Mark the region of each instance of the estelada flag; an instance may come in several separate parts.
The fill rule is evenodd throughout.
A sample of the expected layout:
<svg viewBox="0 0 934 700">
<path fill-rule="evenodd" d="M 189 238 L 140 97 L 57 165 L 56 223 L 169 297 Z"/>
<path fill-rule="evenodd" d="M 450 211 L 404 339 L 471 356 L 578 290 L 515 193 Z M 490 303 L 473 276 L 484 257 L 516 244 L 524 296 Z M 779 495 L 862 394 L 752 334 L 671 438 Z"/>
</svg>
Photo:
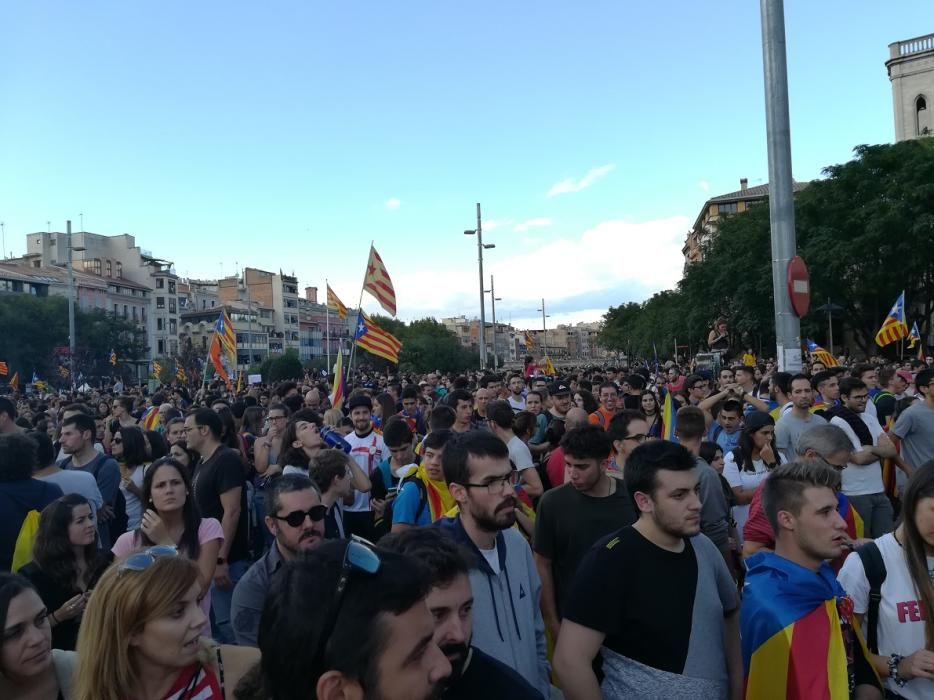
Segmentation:
<svg viewBox="0 0 934 700">
<path fill-rule="evenodd" d="M 533 344 L 533 336 L 529 331 L 525 331 L 525 336 L 524 340 L 527 354 L 532 352 Z"/>
<path fill-rule="evenodd" d="M 358 318 L 354 340 L 359 347 L 373 354 L 388 360 L 393 363 L 398 364 L 398 356 L 402 343 L 389 333 L 376 326 L 370 318 L 360 310 L 358 314 Z"/>
<path fill-rule="evenodd" d="M 8 374 L 8 364 L 4 361 L 0 361 L 0 376 L 7 376 Z"/>
<path fill-rule="evenodd" d="M 846 700 L 850 698 L 847 653 L 862 654 L 866 668 L 873 668 L 857 622 L 853 615 L 853 603 L 838 582 L 830 566 L 824 562 L 816 573 L 771 552 L 762 552 L 747 559 L 748 572 L 746 576 L 741 612 L 742 655 L 745 675 L 745 697 L 751 700 L 770 699 Z M 841 629 L 841 619 L 847 620 L 854 635 L 853 650 L 846 649 Z"/>
<path fill-rule="evenodd" d="M 343 371 L 342 362 L 343 353 L 339 349 L 335 369 L 335 375 L 332 394 L 330 398 L 330 402 L 333 408 L 341 409 L 346 393 L 346 385 Z"/>
<path fill-rule="evenodd" d="M 221 343 L 219 335 L 216 331 L 212 337 L 209 352 L 209 359 L 217 374 L 226 384 L 230 385 L 230 378 L 222 362 L 221 353 Z"/>
<path fill-rule="evenodd" d="M 911 330 L 908 337 L 909 343 L 909 349 L 914 349 L 918 342 L 921 342 L 921 337 L 916 320 L 912 326 Z"/>
<path fill-rule="evenodd" d="M 144 429 L 148 431 L 157 430 L 160 424 L 160 407 L 154 405 L 149 408 L 140 420 L 140 422 Z"/>
<path fill-rule="evenodd" d="M 364 284 L 364 289 L 374 296 L 386 312 L 395 317 L 397 308 L 394 288 L 385 266 L 375 247 L 371 245 L 371 247 Z"/>
<path fill-rule="evenodd" d="M 828 368 L 838 366 L 838 362 L 829 351 L 820 346 L 814 341 L 809 338 L 806 341 L 808 351 L 813 358 L 823 363 Z"/>
<path fill-rule="evenodd" d="M 904 298 L 904 290 L 899 296 L 889 312 L 875 338 L 876 345 L 883 347 L 900 339 L 909 337 L 909 330 L 905 319 Z"/>
<path fill-rule="evenodd" d="M 347 307 L 342 302 L 333 291 L 327 283 L 326 287 L 327 295 L 327 308 L 332 311 L 341 319 L 346 318 L 348 311 Z"/>
<path fill-rule="evenodd" d="M 222 309 L 215 326 L 215 331 L 214 335 L 219 339 L 220 346 L 227 355 L 230 364 L 235 364 L 236 358 L 236 339 L 235 332 L 230 319 L 225 309 Z"/>
</svg>

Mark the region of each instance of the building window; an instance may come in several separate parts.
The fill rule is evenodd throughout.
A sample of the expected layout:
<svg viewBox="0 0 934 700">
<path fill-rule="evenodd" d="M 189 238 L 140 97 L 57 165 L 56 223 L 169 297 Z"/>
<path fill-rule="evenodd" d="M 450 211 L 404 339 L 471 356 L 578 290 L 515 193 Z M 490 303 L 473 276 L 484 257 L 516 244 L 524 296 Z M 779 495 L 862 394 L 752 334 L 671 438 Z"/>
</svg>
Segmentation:
<svg viewBox="0 0 934 700">
<path fill-rule="evenodd" d="M 177 313 L 177 306 L 175 297 L 169 297 L 169 312 L 173 314 Z"/>
<path fill-rule="evenodd" d="M 236 337 L 236 344 L 241 345 L 246 343 L 246 335 L 247 334 L 237 333 L 235 337 Z"/>
<path fill-rule="evenodd" d="M 111 260 L 107 260 L 106 263 L 106 274 L 109 278 L 113 276 L 113 265 Z"/>
<path fill-rule="evenodd" d="M 170 334 L 175 335 L 177 334 L 177 321 L 174 319 L 170 319 L 169 324 L 169 330 Z"/>
<path fill-rule="evenodd" d="M 159 289 L 163 289 L 164 287 L 165 280 L 162 278 L 157 278 L 156 281 L 156 288 Z"/>
<path fill-rule="evenodd" d="M 121 279 L 122 279 L 122 264 L 119 260 L 116 263 L 116 278 Z"/>
<path fill-rule="evenodd" d="M 168 285 L 168 290 L 170 294 L 175 294 L 176 292 L 176 282 L 173 280 L 169 280 Z"/>
<path fill-rule="evenodd" d="M 134 321 L 138 321 L 138 308 L 134 306 L 133 308 L 132 306 L 132 317 Z"/>
<path fill-rule="evenodd" d="M 159 331 L 163 331 L 164 329 L 164 319 L 160 317 L 156 319 L 156 330 Z"/>
<path fill-rule="evenodd" d="M 119 305 L 115 303 L 113 311 L 114 311 L 114 315 L 115 317 L 118 316 L 119 312 Z"/>
<path fill-rule="evenodd" d="M 141 313 L 141 322 L 145 324 L 147 319 L 146 318 L 146 309 L 147 308 L 143 307 L 140 309 Z"/>
<path fill-rule="evenodd" d="M 123 318 L 126 319 L 128 318 L 128 307 L 127 305 L 123 305 Z"/>
<path fill-rule="evenodd" d="M 157 351 L 158 355 L 162 356 L 165 355 L 165 341 L 161 339 L 157 341 Z"/>
<path fill-rule="evenodd" d="M 156 308 L 159 309 L 164 309 L 165 307 L 165 298 L 160 296 L 156 298 Z"/>
<path fill-rule="evenodd" d="M 737 202 L 732 202 L 728 203 L 722 203 L 718 205 L 718 213 L 722 215 L 723 214 L 735 214 L 738 210 L 738 206 Z"/>
<path fill-rule="evenodd" d="M 83 262 L 83 266 L 86 271 L 89 271 L 99 276 L 101 275 L 101 258 L 95 258 L 93 259 L 85 259 Z"/>
<path fill-rule="evenodd" d="M 917 136 L 931 135 L 930 119 L 928 117 L 928 113 L 925 96 L 919 95 L 915 101 L 915 127 Z"/>
</svg>

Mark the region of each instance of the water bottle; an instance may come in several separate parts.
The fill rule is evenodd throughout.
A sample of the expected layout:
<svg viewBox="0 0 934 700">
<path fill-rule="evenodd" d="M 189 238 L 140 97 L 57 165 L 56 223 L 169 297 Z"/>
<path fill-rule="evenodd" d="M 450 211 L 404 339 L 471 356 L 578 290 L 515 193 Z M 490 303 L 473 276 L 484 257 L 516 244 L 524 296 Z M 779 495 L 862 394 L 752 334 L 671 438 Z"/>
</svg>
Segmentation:
<svg viewBox="0 0 934 700">
<path fill-rule="evenodd" d="M 328 447 L 341 449 L 348 454 L 351 452 L 351 446 L 337 430 L 329 426 L 323 425 L 320 429 L 320 433 L 325 443 Z"/>
</svg>

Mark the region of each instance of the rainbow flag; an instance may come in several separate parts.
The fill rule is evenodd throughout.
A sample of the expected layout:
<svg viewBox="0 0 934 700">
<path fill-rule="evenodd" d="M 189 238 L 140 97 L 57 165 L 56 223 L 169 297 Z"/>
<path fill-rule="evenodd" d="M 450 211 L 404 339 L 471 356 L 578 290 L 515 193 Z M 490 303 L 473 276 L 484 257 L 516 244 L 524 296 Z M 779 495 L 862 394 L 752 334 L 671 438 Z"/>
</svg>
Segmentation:
<svg viewBox="0 0 934 700">
<path fill-rule="evenodd" d="M 160 420 L 159 409 L 160 407 L 153 405 L 146 412 L 140 420 L 140 424 L 144 430 L 150 431 L 157 430 L 160 424 Z"/>
<path fill-rule="evenodd" d="M 889 312 L 875 338 L 876 344 L 882 347 L 909 336 L 909 330 L 905 319 L 904 298 L 904 290 L 899 296 Z"/>
<path fill-rule="evenodd" d="M 771 552 L 764 552 L 749 558 L 741 612 L 742 655 L 745 674 L 745 697 L 751 700 L 849 700 L 847 653 L 841 632 L 841 618 L 848 619 L 859 645 L 852 653 L 863 653 L 868 667 L 872 666 L 853 613 L 853 606 L 828 564 L 824 563 L 816 573 Z"/>
<path fill-rule="evenodd" d="M 662 429 L 661 434 L 663 439 L 674 442 L 678 442 L 675 432 L 677 411 L 670 391 L 666 391 L 662 409 Z"/>
<path fill-rule="evenodd" d="M 335 376 L 332 394 L 330 397 L 330 402 L 333 408 L 341 409 L 346 395 L 346 385 L 342 365 L 342 361 L 343 353 L 339 350 L 335 370 Z"/>
<path fill-rule="evenodd" d="M 807 350 L 815 360 L 822 362 L 827 368 L 838 366 L 838 362 L 831 353 L 812 340 L 809 337 L 806 341 Z"/>
</svg>

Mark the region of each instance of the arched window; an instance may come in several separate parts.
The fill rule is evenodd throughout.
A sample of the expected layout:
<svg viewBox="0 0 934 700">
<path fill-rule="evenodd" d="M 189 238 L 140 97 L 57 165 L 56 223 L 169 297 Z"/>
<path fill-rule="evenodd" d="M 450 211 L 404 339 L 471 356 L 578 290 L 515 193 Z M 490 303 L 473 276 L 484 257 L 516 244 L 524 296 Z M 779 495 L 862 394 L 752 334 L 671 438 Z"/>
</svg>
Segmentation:
<svg viewBox="0 0 934 700">
<path fill-rule="evenodd" d="M 915 123 L 917 136 L 930 135 L 934 131 L 930 112 L 927 108 L 926 97 L 920 94 L 915 100 Z"/>
</svg>

